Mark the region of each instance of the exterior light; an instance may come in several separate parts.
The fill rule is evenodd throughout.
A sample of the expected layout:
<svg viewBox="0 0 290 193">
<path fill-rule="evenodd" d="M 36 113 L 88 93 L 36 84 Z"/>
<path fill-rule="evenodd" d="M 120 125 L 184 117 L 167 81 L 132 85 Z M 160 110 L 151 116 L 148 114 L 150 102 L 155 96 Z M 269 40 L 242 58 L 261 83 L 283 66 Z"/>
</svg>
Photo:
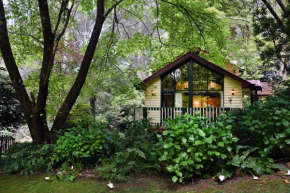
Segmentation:
<svg viewBox="0 0 290 193">
<path fill-rule="evenodd" d="M 154 96 L 156 96 L 156 92 L 152 89 L 151 91 L 151 95 Z"/>
<path fill-rule="evenodd" d="M 233 95 L 235 94 L 235 90 L 233 88 L 231 92 L 232 92 L 232 96 Z"/>
</svg>

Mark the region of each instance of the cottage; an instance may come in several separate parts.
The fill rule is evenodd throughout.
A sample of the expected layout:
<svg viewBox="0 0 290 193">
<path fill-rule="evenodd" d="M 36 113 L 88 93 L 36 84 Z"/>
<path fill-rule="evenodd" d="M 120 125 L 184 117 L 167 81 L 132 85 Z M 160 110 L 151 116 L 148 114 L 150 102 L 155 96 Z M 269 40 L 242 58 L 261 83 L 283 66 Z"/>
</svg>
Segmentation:
<svg viewBox="0 0 290 193">
<path fill-rule="evenodd" d="M 219 114 L 226 110 L 230 110 L 234 108 L 243 108 L 243 95 L 248 94 L 251 98 L 252 102 L 258 99 L 257 92 L 262 90 L 261 85 L 257 85 L 238 76 L 206 60 L 194 53 L 188 51 L 188 53 L 180 57 L 144 80 L 143 83 L 145 87 L 145 107 L 135 109 L 135 119 L 150 118 L 154 124 L 160 125 L 164 119 L 180 115 L 186 113 L 195 114 L 195 112 L 200 111 L 202 115 L 213 119 Z"/>
</svg>

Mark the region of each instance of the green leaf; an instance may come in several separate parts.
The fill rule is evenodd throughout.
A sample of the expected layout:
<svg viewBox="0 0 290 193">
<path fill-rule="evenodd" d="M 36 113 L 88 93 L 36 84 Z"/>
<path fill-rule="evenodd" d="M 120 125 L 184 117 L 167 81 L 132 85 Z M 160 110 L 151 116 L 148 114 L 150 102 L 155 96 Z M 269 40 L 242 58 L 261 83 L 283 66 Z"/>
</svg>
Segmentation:
<svg viewBox="0 0 290 193">
<path fill-rule="evenodd" d="M 165 132 L 164 130 L 162 134 L 165 135 L 167 135 L 171 132 L 169 130 L 165 130 Z"/>
<path fill-rule="evenodd" d="M 224 147 L 224 143 L 223 142 L 219 142 L 218 145 L 220 147 Z"/>
<path fill-rule="evenodd" d="M 193 158 L 198 162 L 199 162 L 203 161 L 198 157 Z"/>
<path fill-rule="evenodd" d="M 207 138 L 206 137 L 205 142 L 211 144 L 212 143 L 212 139 L 211 138 Z"/>
<path fill-rule="evenodd" d="M 274 169 L 277 169 L 281 171 L 285 171 L 289 170 L 288 167 L 285 166 L 281 164 L 273 164 L 270 166 Z"/>
<path fill-rule="evenodd" d="M 173 172 L 174 170 L 174 169 L 173 165 L 169 165 L 168 167 L 167 165 L 167 169 L 169 172 Z"/>
<path fill-rule="evenodd" d="M 178 179 L 178 177 L 177 176 L 173 176 L 172 179 L 173 182 L 176 183 Z"/>
<path fill-rule="evenodd" d="M 198 129 L 199 135 L 203 137 L 205 137 L 205 133 L 200 129 Z"/>
<path fill-rule="evenodd" d="M 174 143 L 174 147 L 178 150 L 182 149 L 181 148 L 179 145 L 175 144 Z"/>
<path fill-rule="evenodd" d="M 221 158 L 224 159 L 228 158 L 227 157 L 225 154 L 221 154 Z"/>
<path fill-rule="evenodd" d="M 163 145 L 165 146 L 162 146 L 166 149 L 169 148 L 174 144 L 171 142 L 169 143 Z"/>
<path fill-rule="evenodd" d="M 187 141 L 187 139 L 183 137 L 182 138 L 182 143 L 184 143 L 184 145 Z"/>
<path fill-rule="evenodd" d="M 191 136 L 189 137 L 189 141 L 190 141 L 194 142 L 194 138 L 195 137 Z"/>
<path fill-rule="evenodd" d="M 182 172 L 178 171 L 176 171 L 176 174 L 180 177 L 182 177 Z"/>
<path fill-rule="evenodd" d="M 203 142 L 199 140 L 197 140 L 196 142 L 195 140 L 195 145 L 199 145 L 203 144 Z"/>
<path fill-rule="evenodd" d="M 283 119 L 282 122 L 282 124 L 286 127 L 290 126 L 289 125 L 289 122 L 287 120 Z"/>
<path fill-rule="evenodd" d="M 179 163 L 180 161 L 180 157 L 178 157 L 172 160 L 176 163 Z"/>
</svg>

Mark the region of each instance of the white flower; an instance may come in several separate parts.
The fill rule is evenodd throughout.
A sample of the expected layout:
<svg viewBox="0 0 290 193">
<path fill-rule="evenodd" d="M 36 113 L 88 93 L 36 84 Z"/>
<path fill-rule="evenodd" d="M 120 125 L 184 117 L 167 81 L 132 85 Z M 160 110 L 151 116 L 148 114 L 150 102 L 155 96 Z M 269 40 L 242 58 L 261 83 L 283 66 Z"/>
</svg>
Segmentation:
<svg viewBox="0 0 290 193">
<path fill-rule="evenodd" d="M 224 181 L 225 177 L 224 175 L 220 175 L 219 177 L 220 181 Z"/>
<path fill-rule="evenodd" d="M 49 177 L 45 177 L 45 180 L 49 180 L 50 178 Z"/>
<path fill-rule="evenodd" d="M 72 169 L 75 167 L 71 166 L 71 170 Z"/>
<path fill-rule="evenodd" d="M 107 184 L 109 188 L 113 189 L 114 187 L 113 183 L 110 182 Z"/>
<path fill-rule="evenodd" d="M 290 175 L 290 170 L 287 170 L 287 175 Z"/>
<path fill-rule="evenodd" d="M 256 180 L 260 179 L 256 176 L 253 176 L 254 181 L 255 180 Z"/>
</svg>

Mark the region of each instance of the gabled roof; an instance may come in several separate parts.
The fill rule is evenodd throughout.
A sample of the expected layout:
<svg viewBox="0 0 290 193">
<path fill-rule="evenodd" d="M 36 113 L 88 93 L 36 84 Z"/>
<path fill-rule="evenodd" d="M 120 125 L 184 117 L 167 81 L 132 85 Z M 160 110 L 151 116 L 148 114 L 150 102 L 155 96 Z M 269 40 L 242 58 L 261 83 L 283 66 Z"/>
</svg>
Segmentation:
<svg viewBox="0 0 290 193">
<path fill-rule="evenodd" d="M 184 64 L 190 60 L 195 60 L 193 61 L 208 68 L 212 70 L 225 76 L 231 77 L 233 79 L 241 83 L 243 88 L 251 88 L 259 90 L 261 90 L 261 87 L 241 78 L 242 77 L 237 76 L 222 68 L 212 63 L 197 55 L 192 52 L 188 52 L 188 53 L 180 57 L 155 73 L 149 77 L 144 80 L 143 81 L 144 84 L 148 83 L 152 80 L 156 78 L 166 74 L 170 72 L 176 68 Z"/>
</svg>

